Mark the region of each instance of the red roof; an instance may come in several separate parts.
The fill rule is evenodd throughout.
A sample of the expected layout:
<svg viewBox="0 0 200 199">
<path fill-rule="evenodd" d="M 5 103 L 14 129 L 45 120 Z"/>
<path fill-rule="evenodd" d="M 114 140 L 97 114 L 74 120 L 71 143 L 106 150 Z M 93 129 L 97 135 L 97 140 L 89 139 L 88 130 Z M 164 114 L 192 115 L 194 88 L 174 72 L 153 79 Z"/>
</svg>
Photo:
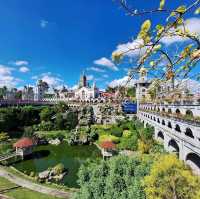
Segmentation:
<svg viewBox="0 0 200 199">
<path fill-rule="evenodd" d="M 116 147 L 116 145 L 111 141 L 105 141 L 101 143 L 100 146 L 105 149 L 115 149 Z"/>
<path fill-rule="evenodd" d="M 24 138 L 21 139 L 16 142 L 13 146 L 16 148 L 24 148 L 33 146 L 34 144 L 32 139 L 24 137 Z"/>
<path fill-rule="evenodd" d="M 102 92 L 101 95 L 104 97 L 111 97 L 109 98 L 114 97 L 115 97 L 115 93 Z"/>
</svg>

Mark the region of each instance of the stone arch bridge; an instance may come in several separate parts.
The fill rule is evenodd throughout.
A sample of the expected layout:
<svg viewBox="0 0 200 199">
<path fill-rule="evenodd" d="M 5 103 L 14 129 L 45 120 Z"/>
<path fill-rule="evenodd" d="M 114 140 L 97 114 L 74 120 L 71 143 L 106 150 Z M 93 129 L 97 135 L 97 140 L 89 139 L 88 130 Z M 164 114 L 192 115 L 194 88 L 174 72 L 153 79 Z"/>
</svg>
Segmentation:
<svg viewBox="0 0 200 199">
<path fill-rule="evenodd" d="M 139 120 L 143 122 L 145 126 L 148 125 L 153 126 L 155 129 L 155 139 L 163 143 L 164 145 L 165 150 L 177 154 L 177 155 L 181 161 L 182 160 L 194 170 L 196 174 L 200 175 L 200 123 L 190 122 L 183 121 L 176 118 L 163 116 L 154 112 L 150 112 L 143 109 L 138 112 L 138 116 Z"/>
</svg>

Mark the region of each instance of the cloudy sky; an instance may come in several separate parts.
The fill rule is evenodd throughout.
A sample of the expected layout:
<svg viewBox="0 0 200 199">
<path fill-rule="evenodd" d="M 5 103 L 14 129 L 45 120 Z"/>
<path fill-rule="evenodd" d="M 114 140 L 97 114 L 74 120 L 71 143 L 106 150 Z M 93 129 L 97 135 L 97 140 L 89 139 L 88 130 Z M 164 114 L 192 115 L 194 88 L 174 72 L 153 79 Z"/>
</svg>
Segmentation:
<svg viewBox="0 0 200 199">
<path fill-rule="evenodd" d="M 133 39 L 137 34 L 143 21 L 148 18 L 152 19 L 153 25 L 163 22 L 166 16 L 154 15 L 149 15 L 144 17 L 134 18 L 127 16 L 117 3 L 112 0 L 78 0 L 74 1 L 66 0 L 61 0 L 57 1 L 53 0 L 0 0 L 0 22 L 1 26 L 0 37 L 0 86 L 5 85 L 19 88 L 27 84 L 34 85 L 38 79 L 43 79 L 53 86 L 67 85 L 68 87 L 72 87 L 76 85 L 80 75 L 84 70 L 87 75 L 89 80 L 95 80 L 100 88 L 105 88 L 107 84 L 115 85 L 122 84 L 127 80 L 126 73 L 130 63 L 124 63 L 120 65 L 114 64 L 111 60 L 111 55 L 113 51 L 123 51 L 130 47 L 137 45 L 139 41 Z M 188 28 L 193 31 L 200 33 L 200 17 L 187 15 L 188 23 Z M 141 6 L 153 7 L 159 5 L 159 0 L 136 0 L 135 7 L 143 7 Z M 173 49 L 173 44 L 177 42 L 184 42 L 177 38 L 172 39 L 166 38 L 162 42 L 168 48 Z M 167 5 L 169 8 L 176 7 L 180 4 L 180 0 L 168 0 Z M 188 4 L 191 0 L 181 0 L 181 4 Z M 126 55 L 133 58 L 137 52 Z"/>
</svg>

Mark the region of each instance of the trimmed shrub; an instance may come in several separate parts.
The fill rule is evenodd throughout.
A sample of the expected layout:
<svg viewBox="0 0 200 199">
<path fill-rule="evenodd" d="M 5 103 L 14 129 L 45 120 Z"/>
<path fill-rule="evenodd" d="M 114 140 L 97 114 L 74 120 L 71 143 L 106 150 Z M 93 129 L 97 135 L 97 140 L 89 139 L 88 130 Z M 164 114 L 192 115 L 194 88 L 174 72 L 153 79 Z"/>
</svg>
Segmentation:
<svg viewBox="0 0 200 199">
<path fill-rule="evenodd" d="M 111 134 L 117 137 L 122 137 L 123 132 L 122 128 L 118 127 L 113 127 L 111 130 Z"/>
<path fill-rule="evenodd" d="M 130 138 L 132 134 L 133 133 L 129 130 L 124 130 L 123 133 L 123 137 L 126 138 Z"/>
</svg>

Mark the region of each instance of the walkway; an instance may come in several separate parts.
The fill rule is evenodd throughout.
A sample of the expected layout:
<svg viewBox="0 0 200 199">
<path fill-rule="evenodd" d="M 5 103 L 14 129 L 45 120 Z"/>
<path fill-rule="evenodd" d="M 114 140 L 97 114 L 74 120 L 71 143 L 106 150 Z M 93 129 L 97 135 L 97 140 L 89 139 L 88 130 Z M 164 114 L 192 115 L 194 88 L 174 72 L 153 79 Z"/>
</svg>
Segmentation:
<svg viewBox="0 0 200 199">
<path fill-rule="evenodd" d="M 4 168 L 0 167 L 0 176 L 5 178 L 11 182 L 16 184 L 22 187 L 38 192 L 45 194 L 50 195 L 55 197 L 68 199 L 72 197 L 72 192 L 67 192 L 63 191 L 48 187 L 37 184 L 27 180 L 14 175 L 6 171 Z"/>
<path fill-rule="evenodd" d="M 12 153 L 11 153 L 3 155 L 0 156 L 0 162 L 3 161 L 10 159 L 10 158 L 18 156 L 19 155 L 15 152 L 14 152 Z"/>
</svg>

